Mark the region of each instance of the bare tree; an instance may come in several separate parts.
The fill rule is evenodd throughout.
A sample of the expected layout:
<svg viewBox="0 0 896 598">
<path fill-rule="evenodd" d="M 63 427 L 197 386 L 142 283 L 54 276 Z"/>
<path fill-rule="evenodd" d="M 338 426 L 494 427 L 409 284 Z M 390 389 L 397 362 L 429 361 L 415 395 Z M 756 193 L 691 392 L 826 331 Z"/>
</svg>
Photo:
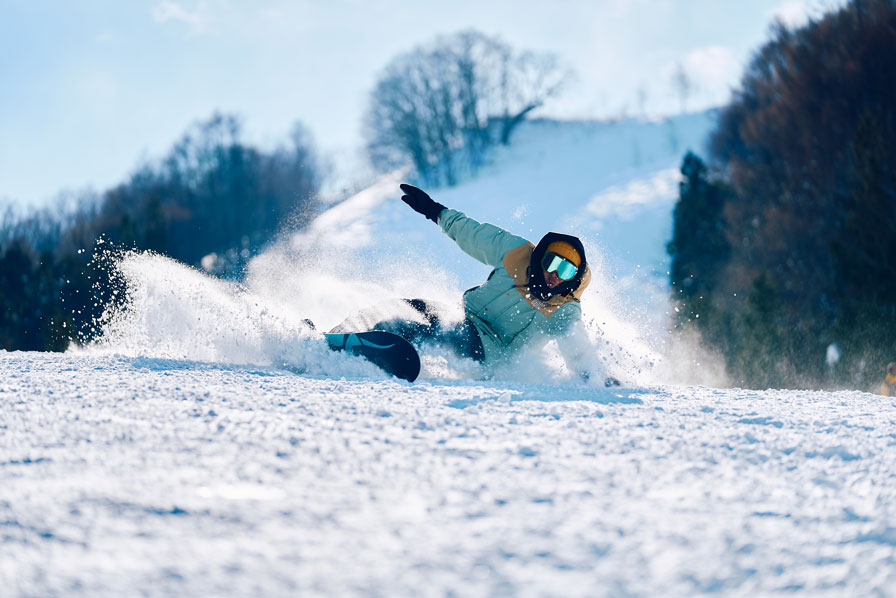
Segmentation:
<svg viewBox="0 0 896 598">
<path fill-rule="evenodd" d="M 505 63 L 506 73 L 502 74 L 501 82 L 502 86 L 501 95 L 503 106 L 500 140 L 502 144 L 508 144 L 513 130 L 533 111 L 543 106 L 546 101 L 557 95 L 572 78 L 572 71 L 561 66 L 557 57 L 552 54 L 539 54 L 531 52 L 524 52 L 517 56 L 511 56 Z"/>
<path fill-rule="evenodd" d="M 512 132 L 529 114 L 558 92 L 571 73 L 560 68 L 557 59 L 551 55 L 526 53 L 517 54 L 501 40 L 472 30 L 437 39 L 431 46 L 419 47 L 392 60 L 387 66 L 372 92 L 364 123 L 369 157 L 376 168 L 388 169 L 410 161 L 426 183 L 454 185 L 464 167 L 474 171 L 482 165 L 488 148 L 498 141 L 508 143 Z"/>
</svg>

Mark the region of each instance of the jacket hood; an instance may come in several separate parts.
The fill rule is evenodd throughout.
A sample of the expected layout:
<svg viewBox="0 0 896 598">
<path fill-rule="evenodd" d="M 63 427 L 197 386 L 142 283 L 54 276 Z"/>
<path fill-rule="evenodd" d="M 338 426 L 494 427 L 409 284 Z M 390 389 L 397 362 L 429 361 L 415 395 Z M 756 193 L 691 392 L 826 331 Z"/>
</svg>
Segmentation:
<svg viewBox="0 0 896 598">
<path fill-rule="evenodd" d="M 583 245 L 577 237 L 549 231 L 537 244 L 530 258 L 529 271 L 529 291 L 544 302 L 555 296 L 568 296 L 578 290 L 586 276 L 588 268 L 587 261 Z M 581 262 L 575 275 L 570 281 L 565 281 L 552 289 L 547 285 L 541 264 L 548 245 L 557 241 L 569 243 L 581 257 Z"/>
</svg>

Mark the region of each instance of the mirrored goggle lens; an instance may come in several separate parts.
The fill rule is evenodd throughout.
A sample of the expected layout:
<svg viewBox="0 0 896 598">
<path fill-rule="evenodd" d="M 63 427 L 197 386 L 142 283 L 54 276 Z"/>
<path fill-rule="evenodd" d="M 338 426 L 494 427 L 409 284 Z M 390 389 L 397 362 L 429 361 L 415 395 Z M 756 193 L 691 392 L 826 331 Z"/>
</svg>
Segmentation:
<svg viewBox="0 0 896 598">
<path fill-rule="evenodd" d="M 548 273 L 555 272 L 561 280 L 571 280 L 575 275 L 577 271 L 577 267 L 571 262 L 556 254 L 548 253 L 543 260 L 543 267 Z"/>
</svg>

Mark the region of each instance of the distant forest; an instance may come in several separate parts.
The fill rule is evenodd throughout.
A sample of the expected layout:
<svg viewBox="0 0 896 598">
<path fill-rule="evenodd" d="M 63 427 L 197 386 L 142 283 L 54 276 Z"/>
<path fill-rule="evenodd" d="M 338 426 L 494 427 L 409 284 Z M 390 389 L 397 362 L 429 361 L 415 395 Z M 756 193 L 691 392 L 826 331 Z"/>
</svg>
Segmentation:
<svg viewBox="0 0 896 598">
<path fill-rule="evenodd" d="M 93 326 L 109 302 L 121 297 L 109 268 L 93 259 L 96 252 L 108 248 L 112 251 L 134 248 L 155 251 L 224 277 L 239 275 L 246 260 L 273 237 L 279 227 L 292 220 L 299 224 L 314 212 L 314 199 L 321 181 L 310 137 L 297 125 L 288 144 L 268 153 L 243 143 L 238 118 L 219 114 L 191 127 L 158 164 L 141 166 L 126 182 L 98 195 L 88 193 L 75 197 L 71 209 L 43 210 L 20 214 L 8 207 L 0 216 L 0 347 L 9 350 L 65 350 L 72 340 L 86 342 L 97 332 Z"/>
<path fill-rule="evenodd" d="M 757 52 L 711 137 L 708 160 L 690 152 L 683 160 L 680 195 L 674 214 L 674 231 L 668 250 L 671 257 L 671 289 L 678 308 L 678 329 L 699 331 L 704 341 L 722 354 L 735 384 L 750 387 L 847 387 L 865 389 L 879 386 L 887 363 L 896 360 L 896 3 L 892 0 L 852 0 L 846 6 L 796 30 L 776 25 L 768 42 Z"/>
</svg>

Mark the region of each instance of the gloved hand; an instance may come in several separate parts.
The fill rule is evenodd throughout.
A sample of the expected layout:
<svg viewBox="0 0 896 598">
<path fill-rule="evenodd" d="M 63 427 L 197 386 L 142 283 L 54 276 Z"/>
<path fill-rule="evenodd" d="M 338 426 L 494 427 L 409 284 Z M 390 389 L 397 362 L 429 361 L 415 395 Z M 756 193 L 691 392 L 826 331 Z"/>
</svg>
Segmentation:
<svg viewBox="0 0 896 598">
<path fill-rule="evenodd" d="M 439 216 L 446 207 L 430 198 L 430 196 L 420 189 L 411 185 L 401 183 L 400 188 L 405 194 L 400 198 L 414 210 L 437 224 Z"/>
</svg>

